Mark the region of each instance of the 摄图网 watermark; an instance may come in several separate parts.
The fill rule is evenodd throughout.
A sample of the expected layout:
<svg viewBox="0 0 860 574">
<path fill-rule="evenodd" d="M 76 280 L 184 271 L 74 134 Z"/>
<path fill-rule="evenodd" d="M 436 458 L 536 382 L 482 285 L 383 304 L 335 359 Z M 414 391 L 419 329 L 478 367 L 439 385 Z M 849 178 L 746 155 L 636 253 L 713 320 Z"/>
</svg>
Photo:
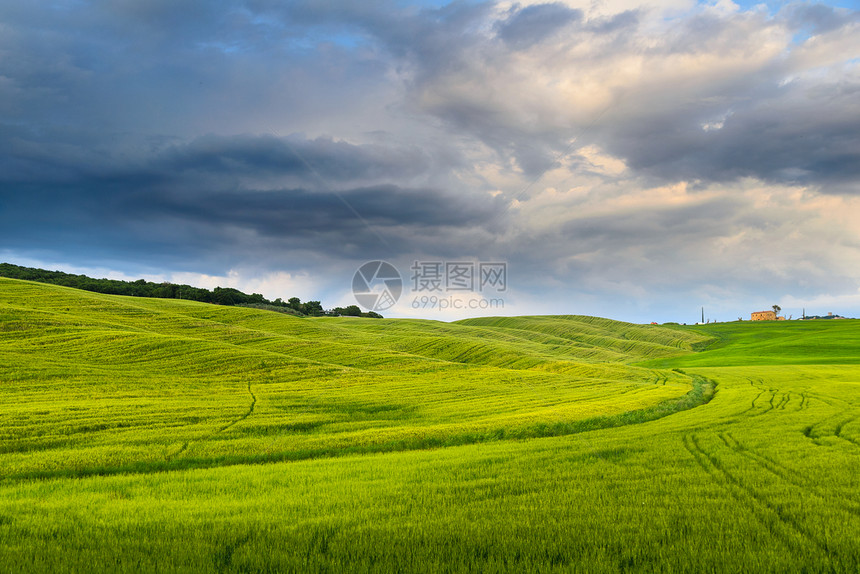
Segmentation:
<svg viewBox="0 0 860 574">
<path fill-rule="evenodd" d="M 410 267 L 411 307 L 415 309 L 456 310 L 504 309 L 504 299 L 498 296 L 508 290 L 508 270 L 506 262 L 422 260 L 413 262 Z M 389 262 L 378 260 L 367 262 L 358 268 L 353 278 L 353 293 L 357 302 L 368 311 L 380 312 L 390 309 L 398 302 L 403 294 L 404 282 L 399 270 Z"/>
</svg>

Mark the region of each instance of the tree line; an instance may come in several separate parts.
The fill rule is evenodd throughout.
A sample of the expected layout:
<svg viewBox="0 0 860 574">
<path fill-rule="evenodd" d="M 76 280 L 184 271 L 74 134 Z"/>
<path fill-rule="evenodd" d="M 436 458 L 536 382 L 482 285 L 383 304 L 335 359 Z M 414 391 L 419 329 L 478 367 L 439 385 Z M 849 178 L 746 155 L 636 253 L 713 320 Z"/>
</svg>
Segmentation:
<svg viewBox="0 0 860 574">
<path fill-rule="evenodd" d="M 75 288 L 98 293 L 139 297 L 174 299 L 182 299 L 229 306 L 243 306 L 261 308 L 304 316 L 355 316 L 381 318 L 382 316 L 374 312 L 364 313 L 355 305 L 325 310 L 320 301 L 301 301 L 297 296 L 284 301 L 280 298 L 269 300 L 259 293 L 247 294 L 233 288 L 225 288 L 217 287 L 213 290 L 182 284 L 149 282 L 143 279 L 132 281 L 92 278 L 87 276 L 20 266 L 7 263 L 0 263 L 0 276 L 9 278 L 33 281 Z"/>
</svg>

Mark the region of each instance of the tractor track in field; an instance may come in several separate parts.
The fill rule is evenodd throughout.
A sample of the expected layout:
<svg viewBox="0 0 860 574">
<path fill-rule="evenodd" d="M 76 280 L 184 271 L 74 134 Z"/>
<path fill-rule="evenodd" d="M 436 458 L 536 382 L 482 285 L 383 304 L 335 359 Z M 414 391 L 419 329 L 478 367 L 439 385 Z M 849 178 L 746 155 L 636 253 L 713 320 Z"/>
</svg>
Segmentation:
<svg viewBox="0 0 860 574">
<path fill-rule="evenodd" d="M 751 386 L 759 390 L 759 392 L 752 400 L 749 407 L 739 414 L 745 414 L 755 410 L 756 408 L 756 404 L 761 397 L 765 391 L 756 386 L 752 380 L 748 379 Z"/>
<path fill-rule="evenodd" d="M 787 402 L 787 398 L 783 395 L 778 403 L 775 406 L 774 401 L 778 393 L 780 393 L 780 389 L 766 388 L 764 380 L 760 379 L 756 381 L 752 379 L 747 379 L 750 385 L 760 392 L 753 398 L 749 408 L 741 414 L 753 411 L 759 411 L 750 416 L 761 416 L 775 409 L 784 407 Z M 762 397 L 769 393 L 771 398 L 767 399 L 765 403 L 759 404 L 760 399 L 764 401 Z"/>
<path fill-rule="evenodd" d="M 786 406 L 791 402 L 791 391 L 783 392 L 779 389 L 770 388 L 764 389 L 752 400 L 751 407 L 744 411 L 745 414 L 751 411 L 759 411 L 749 416 L 756 417 L 765 415 L 775 410 L 785 410 Z M 765 393 L 770 393 L 770 397 L 765 404 L 761 405 L 760 407 L 756 404 Z M 804 407 L 797 408 L 799 410 Z"/>
<path fill-rule="evenodd" d="M 834 435 L 838 438 L 848 442 L 856 446 L 860 446 L 860 442 L 855 439 L 850 438 L 842 435 L 842 430 L 844 426 L 853 422 L 858 418 L 856 415 L 844 420 L 838 424 L 834 430 Z"/>
<path fill-rule="evenodd" d="M 852 403 L 839 399 L 836 397 L 822 395 L 818 393 L 809 392 L 808 396 L 816 399 L 829 406 L 836 408 L 845 408 L 836 406 L 836 402 L 839 402 L 849 407 L 853 407 Z"/>
<path fill-rule="evenodd" d="M 754 410 L 756 407 L 756 403 L 758 399 L 766 392 L 763 390 L 759 392 L 759 393 L 752 401 L 751 406 L 752 407 L 745 412 L 747 412 L 750 410 Z"/>
<path fill-rule="evenodd" d="M 770 531 L 784 544 L 802 552 L 804 548 L 797 548 L 796 537 L 791 536 L 791 531 L 821 551 L 828 553 L 827 547 L 794 520 L 784 514 L 780 508 L 776 507 L 760 494 L 726 470 L 717 458 L 703 449 L 695 435 L 688 434 L 683 436 L 683 442 L 685 447 L 699 466 L 710 476 L 723 486 L 724 490 L 750 511 L 759 523 Z M 767 516 L 773 516 L 776 520 L 768 520 Z"/>
<path fill-rule="evenodd" d="M 759 463 L 759 465 L 784 480 L 793 484 L 807 488 L 809 485 L 800 481 L 797 477 L 799 473 L 779 462 L 765 455 L 760 454 L 748 449 L 739 443 L 730 432 L 719 433 L 720 438 L 727 447 L 744 456 Z"/>
<path fill-rule="evenodd" d="M 761 412 L 753 416 L 760 416 L 765 414 L 775 409 L 776 407 L 774 401 L 776 397 L 779 392 L 779 389 L 768 389 L 768 391 L 771 395 L 768 403 L 768 407 Z"/>
<path fill-rule="evenodd" d="M 718 435 L 722 442 L 729 448 L 748 459 L 761 468 L 769 472 L 784 481 L 807 492 L 811 492 L 817 498 L 827 501 L 827 497 L 823 495 L 828 492 L 828 488 L 817 485 L 813 482 L 801 480 L 799 472 L 768 456 L 748 449 L 742 445 L 727 431 Z M 851 514 L 860 516 L 860 507 L 845 506 L 844 501 L 840 508 Z"/>
<path fill-rule="evenodd" d="M 257 400 L 256 395 L 252 392 L 250 381 L 248 381 L 247 386 L 248 392 L 252 399 L 248 411 L 233 421 L 221 427 L 212 436 L 223 432 L 248 418 L 254 411 Z"/>
<path fill-rule="evenodd" d="M 254 411 L 256 405 L 257 399 L 251 388 L 251 384 L 249 380 L 247 383 L 247 390 L 252 399 L 247 412 L 237 418 L 222 426 L 212 433 L 196 441 L 185 441 L 179 449 L 174 453 L 166 457 L 168 461 L 184 453 L 188 448 L 192 442 L 201 442 L 209 440 L 215 436 L 226 431 L 232 427 L 248 418 Z"/>
<path fill-rule="evenodd" d="M 816 442 L 820 439 L 826 436 L 833 436 L 852 445 L 860 447 L 860 441 L 854 438 L 843 436 L 842 431 L 845 426 L 857 420 L 859 416 L 851 414 L 845 418 L 846 413 L 845 411 L 826 417 L 817 423 L 806 427 L 803 431 L 804 436 Z M 832 432 L 825 431 L 822 435 L 816 429 L 821 427 L 828 422 L 838 418 L 843 418 L 833 428 Z"/>
<path fill-rule="evenodd" d="M 760 393 L 753 399 L 751 406 L 752 407 L 743 412 L 758 411 L 749 416 L 756 417 L 761 416 L 779 408 L 784 401 L 784 394 L 778 403 L 774 404 L 776 397 L 780 392 L 779 389 L 762 389 Z M 758 402 L 766 393 L 770 393 L 770 397 L 767 401 L 760 405 L 757 405 Z"/>
</svg>

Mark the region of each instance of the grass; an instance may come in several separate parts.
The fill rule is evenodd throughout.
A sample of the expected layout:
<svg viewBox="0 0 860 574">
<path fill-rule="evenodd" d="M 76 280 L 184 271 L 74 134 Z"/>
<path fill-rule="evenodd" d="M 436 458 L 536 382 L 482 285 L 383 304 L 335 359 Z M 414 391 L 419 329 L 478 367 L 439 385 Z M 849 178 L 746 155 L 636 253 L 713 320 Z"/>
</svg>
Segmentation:
<svg viewBox="0 0 860 574">
<path fill-rule="evenodd" d="M 514 331 L 425 321 L 360 321 L 353 319 L 303 319 L 254 310 L 178 301 L 107 296 L 13 280 L 3 280 L 3 334 L 0 351 L 5 420 L 0 471 L 8 478 L 68 476 L 154 469 L 160 470 L 332 456 L 347 453 L 398 450 L 465 444 L 509 437 L 525 438 L 619 424 L 631 411 L 647 417 L 668 413 L 693 387 L 693 377 L 627 365 L 622 359 L 678 354 L 680 341 L 696 341 L 699 336 L 685 334 L 656 344 L 632 326 L 583 318 L 558 322 L 588 327 L 590 341 L 573 343 L 564 335 L 528 330 L 528 319 Z M 629 356 L 613 349 L 630 346 Z M 624 328 L 630 338 L 618 339 Z"/>
<path fill-rule="evenodd" d="M 860 566 L 860 382 L 858 322 L 713 325 L 672 329 L 581 317 L 534 317 L 470 320 L 450 324 L 412 320 L 303 319 L 257 310 L 102 295 L 2 279 L 0 295 L 0 572 L 160 571 L 171 572 L 425 571 L 543 572 L 856 572 Z"/>
<path fill-rule="evenodd" d="M 710 343 L 706 344 L 707 352 L 689 355 L 666 361 L 659 358 L 643 364 L 665 367 L 690 366 L 799 365 L 860 364 L 860 331 L 857 320 L 841 320 L 738 322 L 682 327 L 673 327 L 680 332 L 692 333 L 711 338 Z"/>
</svg>

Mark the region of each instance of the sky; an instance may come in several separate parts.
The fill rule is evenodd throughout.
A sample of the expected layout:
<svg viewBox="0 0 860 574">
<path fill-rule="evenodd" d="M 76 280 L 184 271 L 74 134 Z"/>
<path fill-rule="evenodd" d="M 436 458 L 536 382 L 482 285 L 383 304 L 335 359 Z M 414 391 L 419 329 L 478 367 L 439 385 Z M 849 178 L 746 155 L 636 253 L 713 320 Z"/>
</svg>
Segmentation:
<svg viewBox="0 0 860 574">
<path fill-rule="evenodd" d="M 367 262 L 388 261 L 403 277 L 398 299 L 383 315 L 448 320 L 484 315 L 585 314 L 636 322 L 687 322 L 736 319 L 778 304 L 787 316 L 834 313 L 860 318 L 860 3 L 844 0 L 827 2 L 650 0 L 474 1 L 76 0 L 0 2 L 0 261 L 112 278 L 157 280 L 321 301 L 326 308 L 355 304 L 355 272 Z M 394 290 L 390 278 L 367 288 Z M 483 265 L 505 275 L 482 276 Z"/>
</svg>

